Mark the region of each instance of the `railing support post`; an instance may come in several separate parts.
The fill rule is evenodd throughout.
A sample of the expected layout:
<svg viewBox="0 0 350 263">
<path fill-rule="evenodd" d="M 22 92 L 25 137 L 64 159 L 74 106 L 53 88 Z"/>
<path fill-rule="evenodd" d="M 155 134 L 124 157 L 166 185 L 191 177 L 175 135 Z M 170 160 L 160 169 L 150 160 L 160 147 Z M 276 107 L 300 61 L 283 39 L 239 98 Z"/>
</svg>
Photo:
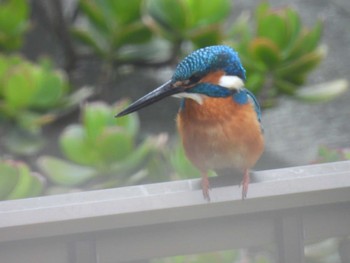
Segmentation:
<svg viewBox="0 0 350 263">
<path fill-rule="evenodd" d="M 305 263 L 304 248 L 304 243 L 303 224 L 302 215 L 297 211 L 292 212 L 284 213 L 284 214 L 276 219 L 275 230 L 278 262 L 281 263 Z"/>
</svg>

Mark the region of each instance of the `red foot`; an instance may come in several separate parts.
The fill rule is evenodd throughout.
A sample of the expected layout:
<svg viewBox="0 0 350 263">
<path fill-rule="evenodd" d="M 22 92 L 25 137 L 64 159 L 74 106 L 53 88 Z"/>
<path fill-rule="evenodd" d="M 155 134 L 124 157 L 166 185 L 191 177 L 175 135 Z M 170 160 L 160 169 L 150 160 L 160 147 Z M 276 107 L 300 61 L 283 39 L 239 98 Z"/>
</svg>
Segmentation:
<svg viewBox="0 0 350 263">
<path fill-rule="evenodd" d="M 246 169 L 244 173 L 243 179 L 241 183 L 242 187 L 242 200 L 243 200 L 247 197 L 249 182 L 250 184 L 250 175 L 248 169 Z"/>
<path fill-rule="evenodd" d="M 202 179 L 201 184 L 202 188 L 203 196 L 206 200 L 210 202 L 210 193 L 209 195 L 210 185 L 209 180 L 206 172 L 203 172 L 202 175 Z"/>
</svg>

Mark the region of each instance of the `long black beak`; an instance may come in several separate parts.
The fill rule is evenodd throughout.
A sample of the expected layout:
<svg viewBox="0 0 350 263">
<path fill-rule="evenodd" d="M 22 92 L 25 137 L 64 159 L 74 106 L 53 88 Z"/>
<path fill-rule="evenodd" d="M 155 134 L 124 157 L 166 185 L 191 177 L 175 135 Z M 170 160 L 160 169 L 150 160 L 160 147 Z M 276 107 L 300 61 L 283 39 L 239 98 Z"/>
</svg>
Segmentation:
<svg viewBox="0 0 350 263">
<path fill-rule="evenodd" d="M 125 109 L 116 115 L 115 117 L 120 117 L 136 111 L 147 106 L 152 104 L 164 98 L 184 91 L 184 88 L 180 86 L 177 87 L 173 85 L 173 82 L 174 81 L 170 80 L 165 83 L 159 87 L 142 97 L 130 105 Z"/>
</svg>

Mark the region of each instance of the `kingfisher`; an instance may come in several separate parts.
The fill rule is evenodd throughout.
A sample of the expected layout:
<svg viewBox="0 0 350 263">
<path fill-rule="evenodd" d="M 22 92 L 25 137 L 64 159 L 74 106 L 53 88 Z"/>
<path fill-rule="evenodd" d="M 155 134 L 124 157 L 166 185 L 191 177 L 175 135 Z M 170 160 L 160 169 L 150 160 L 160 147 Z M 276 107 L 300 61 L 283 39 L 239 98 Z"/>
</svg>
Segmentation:
<svg viewBox="0 0 350 263">
<path fill-rule="evenodd" d="M 217 45 L 199 49 L 193 52 L 183 59 L 176 67 L 172 78 L 159 87 L 140 98 L 115 116 L 118 117 L 123 116 L 136 111 L 169 96 L 181 98 L 180 108 L 176 120 L 178 129 L 186 155 L 193 164 L 201 173 L 201 185 L 204 198 L 210 201 L 210 185 L 208 177 L 208 171 L 226 169 L 238 170 L 244 175 L 241 183 L 242 189 L 242 199 L 246 199 L 250 178 L 249 169 L 253 167 L 263 153 L 264 147 L 263 128 L 261 122 L 261 110 L 258 102 L 254 94 L 243 86 L 246 79 L 245 70 L 242 65 L 237 52 L 231 47 L 224 45 Z"/>
</svg>

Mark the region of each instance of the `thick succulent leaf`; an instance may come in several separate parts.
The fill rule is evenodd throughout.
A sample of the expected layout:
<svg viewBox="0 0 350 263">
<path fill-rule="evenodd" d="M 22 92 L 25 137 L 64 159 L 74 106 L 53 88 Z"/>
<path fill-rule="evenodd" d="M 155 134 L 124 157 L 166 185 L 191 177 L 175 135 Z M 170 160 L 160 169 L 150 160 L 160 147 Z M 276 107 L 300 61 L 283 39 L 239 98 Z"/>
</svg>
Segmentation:
<svg viewBox="0 0 350 263">
<path fill-rule="evenodd" d="M 31 105 L 35 108 L 44 109 L 51 108 L 57 106 L 59 102 L 62 98 L 64 94 L 66 89 L 67 81 L 65 77 L 62 72 L 55 72 L 45 68 L 41 68 L 36 77 L 36 82 L 38 86 L 37 90 L 33 97 L 31 101 Z"/>
<path fill-rule="evenodd" d="M 200 173 L 198 169 L 194 167 L 190 161 L 187 158 L 183 148 L 179 143 L 176 148 L 171 152 L 170 157 L 170 162 L 173 168 L 179 177 L 183 179 L 196 177 L 200 177 Z"/>
<path fill-rule="evenodd" d="M 134 144 L 132 136 L 120 128 L 118 127 L 108 127 L 110 128 L 105 128 L 101 135 L 97 138 L 96 145 L 96 150 L 100 156 L 101 160 L 107 164 L 118 161 L 126 159 L 133 150 Z"/>
<path fill-rule="evenodd" d="M 189 17 L 188 11 L 186 8 L 186 4 L 185 0 L 150 0 L 146 2 L 147 6 L 147 11 L 150 16 L 160 25 L 166 30 L 168 30 L 179 33 L 184 32 L 188 26 L 188 21 Z"/>
<path fill-rule="evenodd" d="M 303 88 L 298 90 L 296 94 L 296 97 L 304 101 L 311 102 L 322 102 L 329 101 L 341 95 L 348 90 L 349 84 L 348 80 L 344 79 L 340 79 L 328 82 L 327 82 L 306 87 Z"/>
<path fill-rule="evenodd" d="M 19 179 L 18 182 L 6 199 L 17 199 L 30 197 L 35 196 L 41 193 L 43 189 L 43 182 L 38 175 L 34 175 L 30 170 L 28 166 L 23 163 L 17 163 L 16 167 L 19 175 Z"/>
<path fill-rule="evenodd" d="M 3 95 L 9 108 L 14 110 L 26 107 L 30 105 L 33 95 L 36 91 L 37 87 L 34 75 L 33 76 L 33 71 L 29 64 L 23 63 L 19 65 L 12 68 L 11 73 L 6 77 L 5 84 L 3 88 Z"/>
<path fill-rule="evenodd" d="M 286 8 L 285 13 L 286 11 L 286 22 L 287 26 L 286 28 L 288 36 L 288 46 L 286 54 L 288 51 L 294 45 L 295 41 L 297 41 L 299 35 L 301 31 L 301 23 L 299 15 L 296 11 L 290 8 Z"/>
<path fill-rule="evenodd" d="M 102 57 L 104 57 L 107 55 L 106 54 L 105 50 L 106 46 L 101 46 L 101 41 L 99 41 L 94 37 L 90 34 L 92 33 L 85 30 L 77 28 L 72 28 L 71 31 L 72 35 L 79 41 L 89 47 L 97 54 Z"/>
<path fill-rule="evenodd" d="M 127 158 L 120 162 L 116 162 L 116 163 L 112 165 L 111 170 L 116 174 L 124 174 L 131 171 L 135 171 L 145 160 L 148 155 L 153 151 L 158 149 L 162 144 L 162 136 L 158 136 L 156 137 L 150 137 L 144 141 L 143 142 L 143 143 L 134 149 L 127 157 Z"/>
<path fill-rule="evenodd" d="M 266 75 L 264 72 L 260 72 L 256 71 L 250 74 L 249 73 L 249 77 L 246 82 L 246 87 L 254 93 L 258 93 L 263 87 L 265 80 Z"/>
<path fill-rule="evenodd" d="M 259 21 L 265 17 L 269 10 L 270 6 L 270 4 L 266 1 L 262 1 L 257 7 L 255 11 L 255 16 L 257 21 Z"/>
<path fill-rule="evenodd" d="M 59 140 L 61 149 L 65 156 L 70 160 L 79 164 L 91 166 L 97 165 L 101 161 L 97 154 L 94 148 L 95 144 L 87 142 L 87 136 L 85 131 L 82 126 L 78 125 L 70 125 L 65 129 L 61 135 Z"/>
<path fill-rule="evenodd" d="M 0 2 L 0 30 L 2 33 L 0 36 L 0 46 L 4 47 L 5 49 L 12 50 L 16 49 L 20 47 L 22 43 L 23 33 L 28 27 L 29 4 L 24 0 L 10 0 Z"/>
<path fill-rule="evenodd" d="M 298 37 L 291 47 L 289 51 L 287 56 L 287 60 L 293 60 L 299 58 L 299 57 L 308 53 L 313 52 L 318 48 L 323 29 L 323 24 L 320 20 L 312 30 L 302 29 L 304 30 L 300 33 Z"/>
<path fill-rule="evenodd" d="M 276 74 L 279 76 L 283 76 L 305 74 L 315 68 L 320 62 L 324 56 L 324 51 L 320 49 L 319 49 L 315 51 L 304 55 L 293 61 L 289 62 L 284 65 L 281 66 L 276 69 Z"/>
<path fill-rule="evenodd" d="M 135 44 L 139 44 L 144 43 L 150 40 L 152 36 L 152 34 L 150 30 L 144 26 L 144 24 L 140 22 L 135 23 L 123 26 L 120 28 L 118 33 L 117 31 L 113 40 L 112 46 L 117 49 L 124 45 Z"/>
<path fill-rule="evenodd" d="M 132 114 L 124 116 L 119 118 L 115 118 L 111 119 L 111 124 L 113 124 L 117 126 L 122 128 L 126 133 L 131 135 L 133 137 L 138 133 L 140 124 L 137 112 L 136 114 Z M 127 105 L 126 101 L 121 101 L 114 106 L 114 111 L 113 109 L 114 114 L 118 113 L 119 112 L 127 106 Z"/>
<path fill-rule="evenodd" d="M 213 1 L 201 0 L 187 0 L 186 4 L 187 4 L 190 16 L 188 18 L 190 21 L 189 26 L 192 28 L 201 27 L 215 24 L 223 22 L 227 17 L 230 13 L 231 1 L 227 0 L 217 0 Z"/>
<path fill-rule="evenodd" d="M 94 102 L 86 104 L 85 105 L 83 111 L 83 115 L 82 119 L 85 131 L 86 131 L 87 139 L 92 142 L 96 140 L 96 139 L 110 122 L 111 119 L 113 119 L 113 113 L 110 108 L 106 103 L 99 101 L 98 102 Z"/>
<path fill-rule="evenodd" d="M 269 39 L 273 42 L 282 50 L 287 46 L 288 42 L 287 28 L 285 19 L 276 11 L 274 12 L 270 11 L 260 18 L 257 22 L 257 37 L 260 37 Z"/>
<path fill-rule="evenodd" d="M 0 161 L 0 200 L 2 200 L 6 198 L 11 192 L 14 188 L 18 182 L 19 178 L 19 174 L 15 165 L 16 164 L 11 162 L 5 161 Z"/>
<path fill-rule="evenodd" d="M 282 79 L 276 79 L 274 84 L 277 88 L 280 94 L 281 93 L 282 93 L 290 95 L 294 95 L 297 90 L 298 86 L 292 83 Z"/>
<path fill-rule="evenodd" d="M 254 58 L 261 61 L 269 68 L 274 68 L 281 60 L 281 55 L 279 47 L 273 42 L 269 39 L 265 38 L 256 38 L 251 42 L 250 46 L 250 50 Z"/>
<path fill-rule="evenodd" d="M 317 47 L 321 38 L 323 30 L 323 20 L 322 22 L 321 20 L 317 22 L 313 29 L 309 30 L 306 34 L 304 40 L 304 52 L 310 52 L 314 51 Z"/>
<path fill-rule="evenodd" d="M 107 13 L 111 16 L 111 19 L 115 19 L 119 25 L 126 26 L 136 21 L 140 20 L 141 10 L 140 12 L 142 1 L 142 0 L 117 1 L 114 0 L 105 0 L 106 7 L 109 9 L 104 11 Z"/>
<path fill-rule="evenodd" d="M 54 157 L 47 156 L 43 156 L 39 158 L 37 163 L 42 172 L 47 175 L 50 180 L 57 184 L 67 186 L 75 186 L 80 185 L 95 177 L 97 174 L 96 170 L 92 168 L 78 165 L 70 163 Z"/>
<path fill-rule="evenodd" d="M 86 0 L 80 0 L 79 3 L 80 7 L 84 13 L 95 26 L 101 30 L 105 32 L 109 32 L 109 27 L 108 22 L 105 18 L 105 16 L 101 8 L 96 1 Z M 104 1 L 99 1 L 100 3 Z"/>
<path fill-rule="evenodd" d="M 223 34 L 219 24 L 213 25 L 193 30 L 192 30 L 188 33 L 187 34 L 187 38 L 191 40 L 194 44 L 196 48 L 200 48 L 213 45 L 216 45 L 222 42 Z"/>
<path fill-rule="evenodd" d="M 5 83 L 3 83 L 5 78 L 6 78 L 7 72 L 9 70 L 12 65 L 11 61 L 11 57 L 3 56 L 5 55 L 0 54 L 0 97 L 2 96 L 3 92 L 3 88 Z"/>
</svg>

